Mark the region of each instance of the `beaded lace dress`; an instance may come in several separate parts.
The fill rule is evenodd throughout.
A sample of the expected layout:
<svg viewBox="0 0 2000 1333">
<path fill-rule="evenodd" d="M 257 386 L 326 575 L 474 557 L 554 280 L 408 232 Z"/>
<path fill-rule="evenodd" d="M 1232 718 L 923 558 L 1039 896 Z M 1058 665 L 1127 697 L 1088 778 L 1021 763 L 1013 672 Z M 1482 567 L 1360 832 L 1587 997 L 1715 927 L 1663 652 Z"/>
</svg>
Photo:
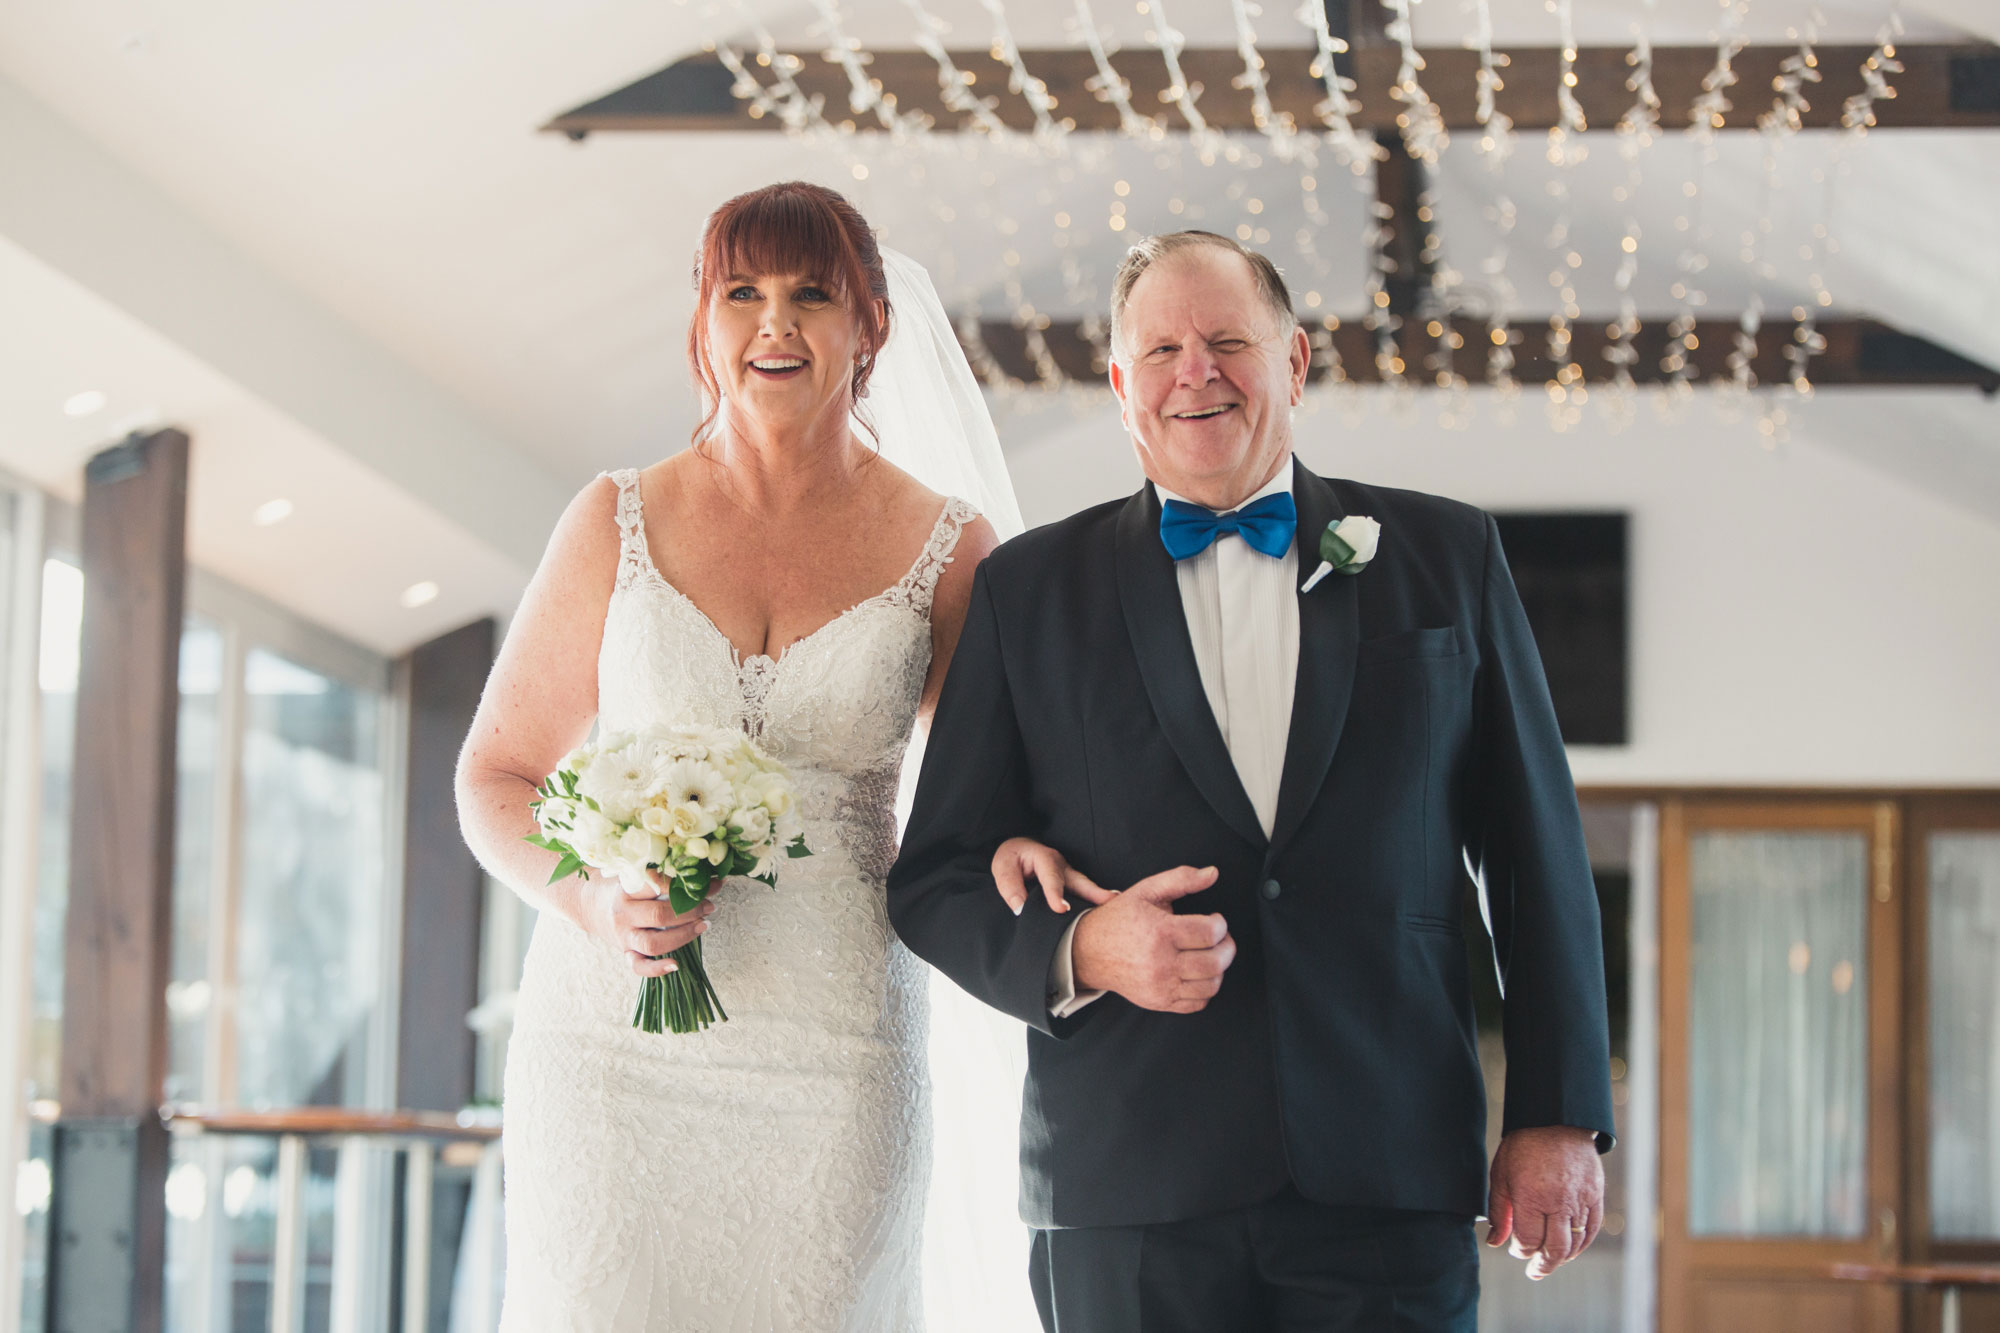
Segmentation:
<svg viewBox="0 0 2000 1333">
<path fill-rule="evenodd" d="M 895 938 L 885 912 L 884 879 L 894 855 L 894 807 L 899 771 L 931 659 L 930 608 L 935 589 L 973 507 L 949 499 L 915 564 L 901 580 L 773 657 L 741 658 L 704 613 L 656 572 L 645 543 L 636 471 L 615 472 L 622 554 L 599 655 L 600 729 L 686 722 L 739 727 L 794 771 L 811 858 L 784 863 L 776 889 L 737 879 L 720 888 L 703 953 L 730 1019 L 696 1035 L 646 1035 L 628 1026 L 639 984 L 620 954 L 552 912 L 539 917 L 525 964 L 505 1078 L 507 1282 L 503 1333 L 917 1333 L 922 1327 L 920 1261 L 930 1137 L 925 969 Z"/>
</svg>

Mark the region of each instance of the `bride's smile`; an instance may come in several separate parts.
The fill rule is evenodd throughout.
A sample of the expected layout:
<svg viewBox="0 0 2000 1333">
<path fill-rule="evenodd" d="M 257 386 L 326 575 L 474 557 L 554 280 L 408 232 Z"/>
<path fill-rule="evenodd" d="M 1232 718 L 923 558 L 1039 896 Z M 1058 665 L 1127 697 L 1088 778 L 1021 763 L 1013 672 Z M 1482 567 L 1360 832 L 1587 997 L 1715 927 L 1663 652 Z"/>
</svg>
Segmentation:
<svg viewBox="0 0 2000 1333">
<path fill-rule="evenodd" d="M 859 349 L 856 323 L 834 280 L 810 272 L 760 273 L 731 272 L 722 282 L 721 299 L 711 302 L 707 317 L 710 354 L 724 381 L 722 392 L 751 419 L 768 428 L 810 432 L 844 426 L 851 403 L 851 377 Z"/>
</svg>

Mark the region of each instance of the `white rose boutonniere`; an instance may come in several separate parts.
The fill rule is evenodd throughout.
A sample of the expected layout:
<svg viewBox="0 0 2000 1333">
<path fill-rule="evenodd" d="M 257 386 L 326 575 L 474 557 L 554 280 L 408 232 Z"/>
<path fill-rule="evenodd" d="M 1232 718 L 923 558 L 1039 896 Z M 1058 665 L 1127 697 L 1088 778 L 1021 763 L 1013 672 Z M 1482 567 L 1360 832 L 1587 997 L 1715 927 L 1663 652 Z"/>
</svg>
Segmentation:
<svg viewBox="0 0 2000 1333">
<path fill-rule="evenodd" d="M 1346 575 L 1357 575 L 1375 558 L 1382 525 L 1371 517 L 1352 515 L 1329 524 L 1319 540 L 1322 562 L 1300 589 L 1301 593 L 1310 592 L 1326 575 L 1337 572 Z"/>
</svg>

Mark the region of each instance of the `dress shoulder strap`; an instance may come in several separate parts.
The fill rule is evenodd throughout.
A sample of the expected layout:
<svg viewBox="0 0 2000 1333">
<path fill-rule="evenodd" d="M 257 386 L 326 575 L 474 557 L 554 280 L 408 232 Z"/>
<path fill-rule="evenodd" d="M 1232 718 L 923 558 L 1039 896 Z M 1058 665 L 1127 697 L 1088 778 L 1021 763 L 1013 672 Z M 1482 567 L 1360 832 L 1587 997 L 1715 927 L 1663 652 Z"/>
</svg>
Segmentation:
<svg viewBox="0 0 2000 1333">
<path fill-rule="evenodd" d="M 613 480 L 618 489 L 616 519 L 620 534 L 620 555 L 617 570 L 616 584 L 623 586 L 640 577 L 650 565 L 650 557 L 646 546 L 638 469 L 626 468 L 602 474 Z"/>
<path fill-rule="evenodd" d="M 966 524 L 980 516 L 980 511 L 962 499 L 951 497 L 946 502 L 919 557 L 903 581 L 907 603 L 919 613 L 926 616 L 930 614 L 936 588 L 945 568 L 953 562 L 953 553 Z"/>
</svg>

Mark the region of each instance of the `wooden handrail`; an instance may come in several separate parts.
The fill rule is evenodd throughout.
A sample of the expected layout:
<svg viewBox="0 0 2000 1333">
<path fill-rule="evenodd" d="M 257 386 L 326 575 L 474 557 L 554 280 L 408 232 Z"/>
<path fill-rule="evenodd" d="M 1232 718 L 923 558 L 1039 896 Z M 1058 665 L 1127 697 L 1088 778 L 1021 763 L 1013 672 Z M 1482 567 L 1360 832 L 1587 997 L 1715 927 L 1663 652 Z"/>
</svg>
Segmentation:
<svg viewBox="0 0 2000 1333">
<path fill-rule="evenodd" d="M 1837 1280 L 1929 1287 L 1985 1287 L 2000 1286 L 2000 1265 L 1967 1263 L 1931 1264 L 1891 1264 L 1835 1263 L 1826 1271 L 1828 1276 Z"/>
<path fill-rule="evenodd" d="M 177 1102 L 161 1108 L 162 1119 L 170 1129 L 180 1132 L 283 1136 L 288 1134 L 315 1137 L 368 1136 L 431 1139 L 452 1142 L 490 1142 L 502 1136 L 496 1112 L 461 1114 L 410 1110 L 378 1111 L 336 1107 L 309 1107 L 268 1110 L 202 1106 Z M 61 1117 L 61 1104 L 48 1099 L 30 1103 L 29 1117 L 40 1124 L 55 1124 Z"/>
<path fill-rule="evenodd" d="M 249 1135 L 335 1137 L 362 1136 L 433 1139 L 454 1142 L 490 1142 L 501 1137 L 501 1126 L 447 1113 L 409 1110 L 373 1111 L 334 1107 L 310 1107 L 267 1110 L 170 1105 L 161 1112 L 169 1128 L 179 1131 Z"/>
</svg>

